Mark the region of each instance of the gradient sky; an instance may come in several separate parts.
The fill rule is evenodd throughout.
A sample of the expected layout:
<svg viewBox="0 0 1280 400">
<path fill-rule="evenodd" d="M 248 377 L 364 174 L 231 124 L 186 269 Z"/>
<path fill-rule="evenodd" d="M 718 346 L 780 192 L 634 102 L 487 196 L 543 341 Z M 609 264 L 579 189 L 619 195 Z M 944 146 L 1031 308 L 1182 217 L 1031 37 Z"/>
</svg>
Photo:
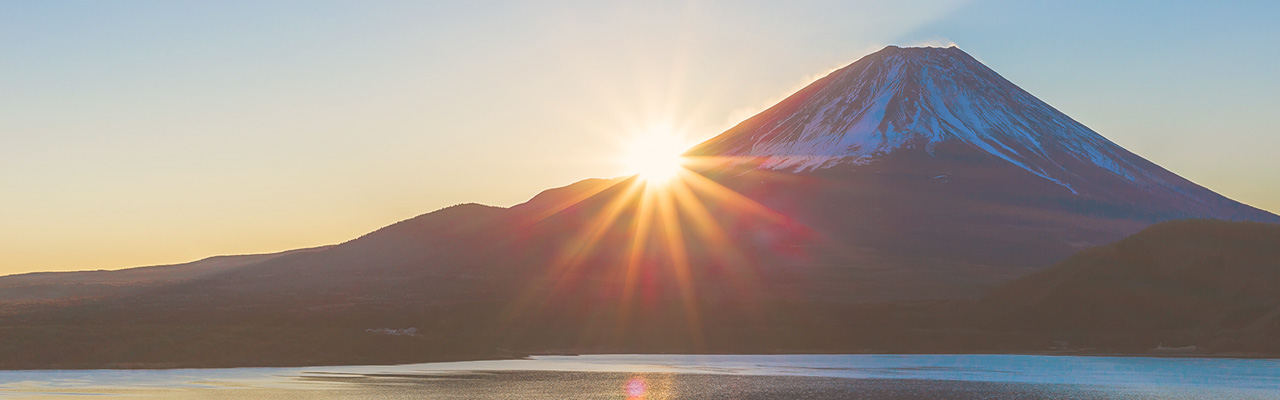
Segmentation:
<svg viewBox="0 0 1280 400">
<path fill-rule="evenodd" d="M 267 252 L 341 242 L 397 221 L 459 202 L 517 205 L 542 190 L 587 178 L 623 175 L 618 159 L 625 138 L 647 129 L 671 125 L 693 140 L 707 139 L 811 81 L 885 45 L 956 44 L 1016 84 L 1128 149 L 1221 194 L 1280 213 L 1280 99 L 1279 2 L 1057 1 L 629 1 L 529 2 L 315 1 L 32 1 L 0 1 L 0 274 L 45 270 L 104 269 L 189 261 L 212 255 Z"/>
</svg>

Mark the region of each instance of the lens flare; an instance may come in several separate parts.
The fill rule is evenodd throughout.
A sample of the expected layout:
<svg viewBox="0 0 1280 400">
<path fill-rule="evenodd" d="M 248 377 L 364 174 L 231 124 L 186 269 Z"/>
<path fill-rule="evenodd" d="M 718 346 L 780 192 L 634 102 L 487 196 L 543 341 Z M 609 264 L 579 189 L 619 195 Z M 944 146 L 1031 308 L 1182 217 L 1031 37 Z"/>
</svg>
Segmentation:
<svg viewBox="0 0 1280 400">
<path fill-rule="evenodd" d="M 698 172 L 709 166 L 742 161 L 718 157 L 680 156 L 686 147 L 669 130 L 664 134 L 644 136 L 637 140 L 640 149 L 669 149 L 662 153 L 686 163 L 672 162 L 675 171 L 658 184 L 663 175 L 643 168 L 641 177 L 622 177 L 579 188 L 581 193 L 556 198 L 514 229 L 545 222 L 573 232 L 567 241 L 549 241 L 534 237 L 517 236 L 516 243 L 551 258 L 544 276 L 548 286 L 531 285 L 518 293 L 490 328 L 493 335 L 509 335 L 519 327 L 537 324 L 545 311 L 567 306 L 560 301 L 576 299 L 575 293 L 589 293 L 595 303 L 590 308 L 607 311 L 580 329 L 584 341 L 626 341 L 635 339 L 647 321 L 657 318 L 684 318 L 685 339 L 693 350 L 706 349 L 706 340 L 702 325 L 706 312 L 698 283 L 713 279 L 725 282 L 721 287 L 734 291 L 752 321 L 760 321 L 751 311 L 759 309 L 755 294 L 760 292 L 761 278 L 751 266 L 750 252 L 734 238 L 761 229 L 797 235 L 805 234 L 791 219 Z M 625 392 L 642 394 L 631 398 L 666 398 L 670 390 L 659 381 L 636 379 L 623 384 Z M 636 156 L 636 166 L 647 165 L 652 158 Z M 768 175 L 752 175 L 765 180 Z"/>
</svg>

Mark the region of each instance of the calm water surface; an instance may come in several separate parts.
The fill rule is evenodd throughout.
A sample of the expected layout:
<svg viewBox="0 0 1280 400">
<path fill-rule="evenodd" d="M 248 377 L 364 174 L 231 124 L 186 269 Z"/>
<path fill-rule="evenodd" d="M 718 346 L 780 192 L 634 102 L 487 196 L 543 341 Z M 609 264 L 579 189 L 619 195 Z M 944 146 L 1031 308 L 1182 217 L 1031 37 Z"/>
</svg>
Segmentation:
<svg viewBox="0 0 1280 400">
<path fill-rule="evenodd" d="M 994 399 L 1280 399 L 1280 360 L 1144 358 L 1140 357 L 1067 357 L 1012 355 L 730 355 L 701 356 L 675 355 L 595 355 L 587 356 L 543 356 L 522 360 L 487 361 L 379 366 L 149 370 L 0 371 L 0 398 L 79 398 L 107 396 L 121 398 L 270 398 L 293 399 L 330 398 L 526 399 L 531 398 L 638 399 L 885 399 L 983 398 Z"/>
</svg>

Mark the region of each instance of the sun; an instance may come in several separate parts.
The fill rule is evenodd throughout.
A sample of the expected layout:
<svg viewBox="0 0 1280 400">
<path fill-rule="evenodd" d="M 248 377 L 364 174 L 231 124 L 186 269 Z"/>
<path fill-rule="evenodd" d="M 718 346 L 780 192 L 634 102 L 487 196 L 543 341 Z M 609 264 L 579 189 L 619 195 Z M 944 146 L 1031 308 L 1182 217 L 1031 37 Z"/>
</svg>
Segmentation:
<svg viewBox="0 0 1280 400">
<path fill-rule="evenodd" d="M 649 131 L 636 135 L 627 145 L 622 161 L 623 166 L 629 174 L 635 174 L 647 184 L 661 184 L 666 183 L 677 177 L 683 167 L 684 159 L 682 155 L 687 149 L 689 145 L 671 130 L 660 129 Z"/>
</svg>

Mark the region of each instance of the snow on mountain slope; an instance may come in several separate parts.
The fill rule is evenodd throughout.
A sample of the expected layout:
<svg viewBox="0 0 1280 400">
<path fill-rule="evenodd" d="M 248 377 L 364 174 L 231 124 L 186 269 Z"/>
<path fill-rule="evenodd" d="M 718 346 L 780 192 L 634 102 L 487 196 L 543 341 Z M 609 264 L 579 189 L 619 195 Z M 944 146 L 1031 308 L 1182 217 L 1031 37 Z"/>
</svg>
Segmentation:
<svg viewBox="0 0 1280 400">
<path fill-rule="evenodd" d="M 901 48 L 891 45 L 827 76 L 766 111 L 691 151 L 696 155 L 746 156 L 760 158 L 762 168 L 803 172 L 844 164 L 862 165 L 896 149 L 921 147 L 931 153 L 940 142 L 957 141 L 972 145 L 1033 174 L 1076 192 L 1074 184 L 1077 174 L 1066 167 L 1082 162 L 1102 168 L 1114 175 L 1143 186 L 1162 186 L 1178 192 L 1186 191 L 1184 180 L 1168 178 L 1169 173 L 1146 162 L 1014 85 L 958 48 Z"/>
</svg>

